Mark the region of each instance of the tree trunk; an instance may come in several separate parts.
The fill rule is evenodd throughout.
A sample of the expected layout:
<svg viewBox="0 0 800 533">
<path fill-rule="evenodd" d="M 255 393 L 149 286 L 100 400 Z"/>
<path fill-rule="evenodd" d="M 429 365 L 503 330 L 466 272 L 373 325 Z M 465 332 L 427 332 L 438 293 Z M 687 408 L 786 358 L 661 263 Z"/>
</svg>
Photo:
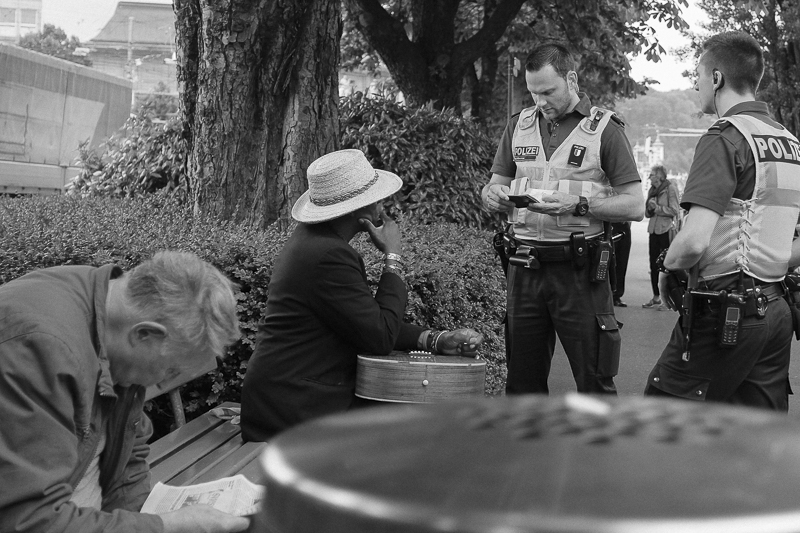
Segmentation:
<svg viewBox="0 0 800 533">
<path fill-rule="evenodd" d="M 268 225 L 277 220 L 283 228 L 289 223 L 291 206 L 307 187 L 305 171 L 312 160 L 338 147 L 338 72 L 341 17 L 339 0 L 174 0 L 178 49 L 178 78 L 190 152 L 188 180 L 196 211 L 218 215 L 225 219 Z"/>
</svg>

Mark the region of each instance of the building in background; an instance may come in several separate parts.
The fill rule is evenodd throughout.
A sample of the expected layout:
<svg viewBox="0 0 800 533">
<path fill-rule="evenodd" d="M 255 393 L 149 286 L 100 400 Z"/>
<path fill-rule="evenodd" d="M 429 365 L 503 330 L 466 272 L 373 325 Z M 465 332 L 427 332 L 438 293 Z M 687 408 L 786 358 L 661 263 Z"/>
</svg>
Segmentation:
<svg viewBox="0 0 800 533">
<path fill-rule="evenodd" d="M 129 79 L 133 84 L 134 94 L 150 94 L 161 83 L 166 93 L 177 96 L 177 77 L 175 61 L 175 17 L 171 1 L 167 0 L 148 0 L 128 1 L 122 0 L 118 4 L 112 17 L 95 37 L 87 42 L 86 46 L 91 49 L 90 58 L 95 69 L 108 74 Z"/>
<path fill-rule="evenodd" d="M 637 141 L 633 149 L 634 156 L 640 175 L 647 176 L 652 166 L 664 163 L 665 149 L 664 144 L 657 134 L 655 141 L 651 142 L 651 136 L 645 137 L 644 146 Z"/>
<path fill-rule="evenodd" d="M 0 0 L 0 41 L 5 42 L 18 43 L 21 37 L 29 33 L 34 33 L 42 31 L 42 0 Z"/>
<path fill-rule="evenodd" d="M 95 69 L 22 48 L 10 43 L 0 43 L 0 193 L 29 194 L 62 194 L 67 183 L 80 171 L 75 165 L 81 143 L 94 148 L 117 131 L 129 117 L 132 88 L 129 80 L 99 72 Z"/>
</svg>

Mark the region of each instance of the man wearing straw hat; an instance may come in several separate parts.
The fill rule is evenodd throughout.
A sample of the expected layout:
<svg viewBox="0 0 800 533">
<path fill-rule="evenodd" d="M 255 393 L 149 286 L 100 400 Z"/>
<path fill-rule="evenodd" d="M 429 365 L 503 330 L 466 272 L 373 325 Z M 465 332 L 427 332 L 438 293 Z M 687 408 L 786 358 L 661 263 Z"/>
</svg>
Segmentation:
<svg viewBox="0 0 800 533">
<path fill-rule="evenodd" d="M 402 322 L 408 293 L 404 281 L 401 236 L 398 226 L 383 210 L 382 201 L 400 189 L 403 181 L 393 173 L 374 169 L 360 150 L 342 150 L 322 156 L 310 165 L 307 173 L 309 188 L 293 206 L 292 215 L 299 223 L 276 261 L 270 284 L 265 320 L 260 327 L 254 353 L 249 362 L 242 393 L 242 429 L 245 440 L 264 441 L 280 431 L 309 419 L 357 407 L 360 400 L 354 395 L 357 353 L 386 354 L 393 350 L 424 350 L 442 354 L 475 355 L 483 336 L 471 329 L 438 332 Z M 348 242 L 361 231 L 367 232 L 376 248 L 385 254 L 383 272 L 374 297 L 368 285 L 363 259 Z"/>
</svg>

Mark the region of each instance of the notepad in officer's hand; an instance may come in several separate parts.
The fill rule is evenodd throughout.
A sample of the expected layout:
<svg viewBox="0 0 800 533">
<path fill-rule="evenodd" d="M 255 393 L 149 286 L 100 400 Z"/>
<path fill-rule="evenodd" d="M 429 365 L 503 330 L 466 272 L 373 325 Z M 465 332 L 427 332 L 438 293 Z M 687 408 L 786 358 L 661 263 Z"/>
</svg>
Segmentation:
<svg viewBox="0 0 800 533">
<path fill-rule="evenodd" d="M 531 188 L 526 190 L 524 195 L 509 195 L 508 197 L 510 201 L 514 203 L 515 207 L 520 208 L 526 207 L 530 203 L 535 203 L 542 202 L 544 197 L 550 195 L 555 191 L 535 188 Z"/>
</svg>

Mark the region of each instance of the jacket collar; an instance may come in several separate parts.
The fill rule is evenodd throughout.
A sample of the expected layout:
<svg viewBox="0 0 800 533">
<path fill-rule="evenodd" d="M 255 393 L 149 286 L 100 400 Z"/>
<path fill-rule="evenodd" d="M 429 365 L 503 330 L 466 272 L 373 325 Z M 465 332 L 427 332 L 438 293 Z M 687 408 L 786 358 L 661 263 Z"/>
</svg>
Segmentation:
<svg viewBox="0 0 800 533">
<path fill-rule="evenodd" d="M 98 268 L 94 274 L 94 307 L 96 343 L 100 370 L 97 383 L 98 391 L 102 396 L 111 397 L 116 397 L 106 350 L 104 343 L 106 324 L 106 302 L 110 280 L 120 277 L 123 272 L 117 265 L 105 265 Z"/>
</svg>

